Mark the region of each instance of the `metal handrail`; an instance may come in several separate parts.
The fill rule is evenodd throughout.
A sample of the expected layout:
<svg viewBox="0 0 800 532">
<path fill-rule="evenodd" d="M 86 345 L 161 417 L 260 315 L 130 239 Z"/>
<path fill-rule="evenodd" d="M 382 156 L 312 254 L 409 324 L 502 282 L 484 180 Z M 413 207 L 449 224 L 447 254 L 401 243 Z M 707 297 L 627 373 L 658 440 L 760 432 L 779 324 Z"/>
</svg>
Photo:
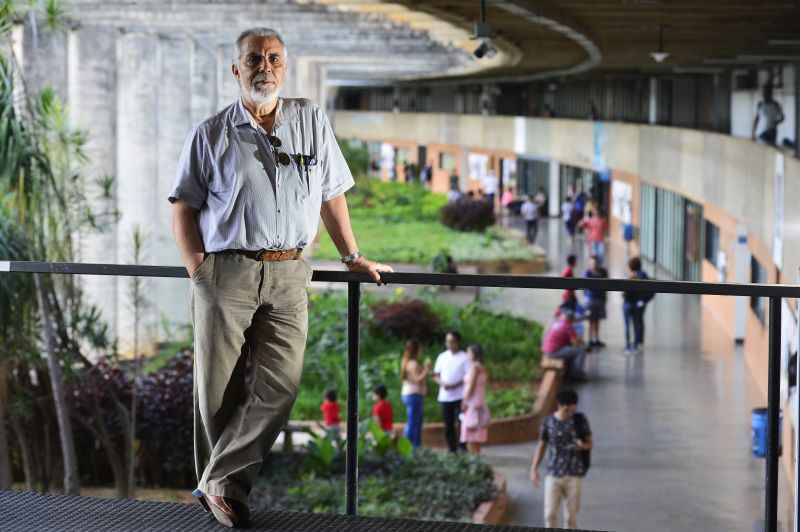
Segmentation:
<svg viewBox="0 0 800 532">
<path fill-rule="evenodd" d="M 800 298 L 800 285 L 713 283 L 678 281 L 548 277 L 544 276 L 460 274 L 406 273 L 382 273 L 382 280 L 391 284 L 520 288 L 535 289 L 587 289 L 607 291 L 639 291 L 657 293 L 692 294 L 769 298 L 768 425 L 768 436 L 765 502 L 765 531 L 778 532 L 778 474 L 781 320 L 782 298 Z M 346 507 L 348 515 L 357 515 L 358 471 L 357 450 L 358 430 L 359 307 L 361 292 L 361 284 L 374 282 L 366 273 L 318 270 L 313 273 L 312 281 L 348 284 L 348 386 L 347 441 L 353 443 L 346 446 Z M 0 261 L 0 272 L 156 277 L 161 278 L 188 278 L 186 268 L 180 267 L 23 261 Z M 795 496 L 795 504 L 800 506 L 800 491 Z M 797 416 L 800 420 L 800 401 L 799 403 Z"/>
</svg>

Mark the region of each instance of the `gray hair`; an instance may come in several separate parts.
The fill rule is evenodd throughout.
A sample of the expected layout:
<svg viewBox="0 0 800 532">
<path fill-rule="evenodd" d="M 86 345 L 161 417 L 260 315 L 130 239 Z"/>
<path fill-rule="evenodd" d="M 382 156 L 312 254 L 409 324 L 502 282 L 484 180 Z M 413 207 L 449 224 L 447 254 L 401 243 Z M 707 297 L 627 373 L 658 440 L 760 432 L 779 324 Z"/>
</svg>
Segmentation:
<svg viewBox="0 0 800 532">
<path fill-rule="evenodd" d="M 256 27 L 245 30 L 241 33 L 236 40 L 237 57 L 235 61 L 238 63 L 238 59 L 241 55 L 243 42 L 250 37 L 258 37 L 273 38 L 280 42 L 284 49 L 284 60 L 288 55 L 288 49 L 285 42 L 279 33 L 273 29 L 265 27 Z"/>
</svg>

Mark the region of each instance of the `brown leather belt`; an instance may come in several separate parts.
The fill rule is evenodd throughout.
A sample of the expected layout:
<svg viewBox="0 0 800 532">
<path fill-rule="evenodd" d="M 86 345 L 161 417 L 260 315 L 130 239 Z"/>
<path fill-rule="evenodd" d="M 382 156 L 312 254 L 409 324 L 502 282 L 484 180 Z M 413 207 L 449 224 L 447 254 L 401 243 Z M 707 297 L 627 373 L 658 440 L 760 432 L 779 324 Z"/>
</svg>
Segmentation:
<svg viewBox="0 0 800 532">
<path fill-rule="evenodd" d="M 296 249 L 284 250 L 261 250 L 257 251 L 241 250 L 228 250 L 222 252 L 242 255 L 257 261 L 268 262 L 295 260 L 299 259 L 302 255 L 302 248 L 294 248 Z"/>
</svg>

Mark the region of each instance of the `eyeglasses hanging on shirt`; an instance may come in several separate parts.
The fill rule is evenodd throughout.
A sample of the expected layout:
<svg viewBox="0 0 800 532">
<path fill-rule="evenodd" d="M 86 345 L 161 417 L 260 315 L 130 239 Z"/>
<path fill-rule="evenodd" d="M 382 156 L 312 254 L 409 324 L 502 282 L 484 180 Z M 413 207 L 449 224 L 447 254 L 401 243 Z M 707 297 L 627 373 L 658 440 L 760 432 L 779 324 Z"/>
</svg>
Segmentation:
<svg viewBox="0 0 800 532">
<path fill-rule="evenodd" d="M 301 176 L 306 182 L 308 195 L 310 195 L 310 167 L 316 166 L 317 162 L 315 155 L 295 154 L 289 155 L 278 150 L 282 145 L 282 141 L 277 136 L 269 135 L 268 139 L 273 149 L 276 162 L 282 165 L 289 165 L 294 160 L 300 171 Z"/>
</svg>

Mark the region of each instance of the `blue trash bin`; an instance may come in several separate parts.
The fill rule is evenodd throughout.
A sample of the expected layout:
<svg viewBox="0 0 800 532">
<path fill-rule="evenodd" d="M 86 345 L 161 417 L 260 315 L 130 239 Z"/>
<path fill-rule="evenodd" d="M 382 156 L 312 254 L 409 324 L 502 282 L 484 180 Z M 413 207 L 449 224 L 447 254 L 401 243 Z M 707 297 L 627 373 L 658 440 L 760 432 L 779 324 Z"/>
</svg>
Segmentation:
<svg viewBox="0 0 800 532">
<path fill-rule="evenodd" d="M 634 228 L 632 224 L 624 224 L 623 227 L 623 239 L 627 242 L 631 242 L 634 238 Z"/>
<path fill-rule="evenodd" d="M 761 458 L 765 458 L 767 454 L 768 412 L 768 408 L 757 408 L 752 410 L 751 423 L 752 452 L 755 457 Z M 781 440 L 782 426 L 782 411 L 779 415 L 779 449 Z"/>
</svg>

